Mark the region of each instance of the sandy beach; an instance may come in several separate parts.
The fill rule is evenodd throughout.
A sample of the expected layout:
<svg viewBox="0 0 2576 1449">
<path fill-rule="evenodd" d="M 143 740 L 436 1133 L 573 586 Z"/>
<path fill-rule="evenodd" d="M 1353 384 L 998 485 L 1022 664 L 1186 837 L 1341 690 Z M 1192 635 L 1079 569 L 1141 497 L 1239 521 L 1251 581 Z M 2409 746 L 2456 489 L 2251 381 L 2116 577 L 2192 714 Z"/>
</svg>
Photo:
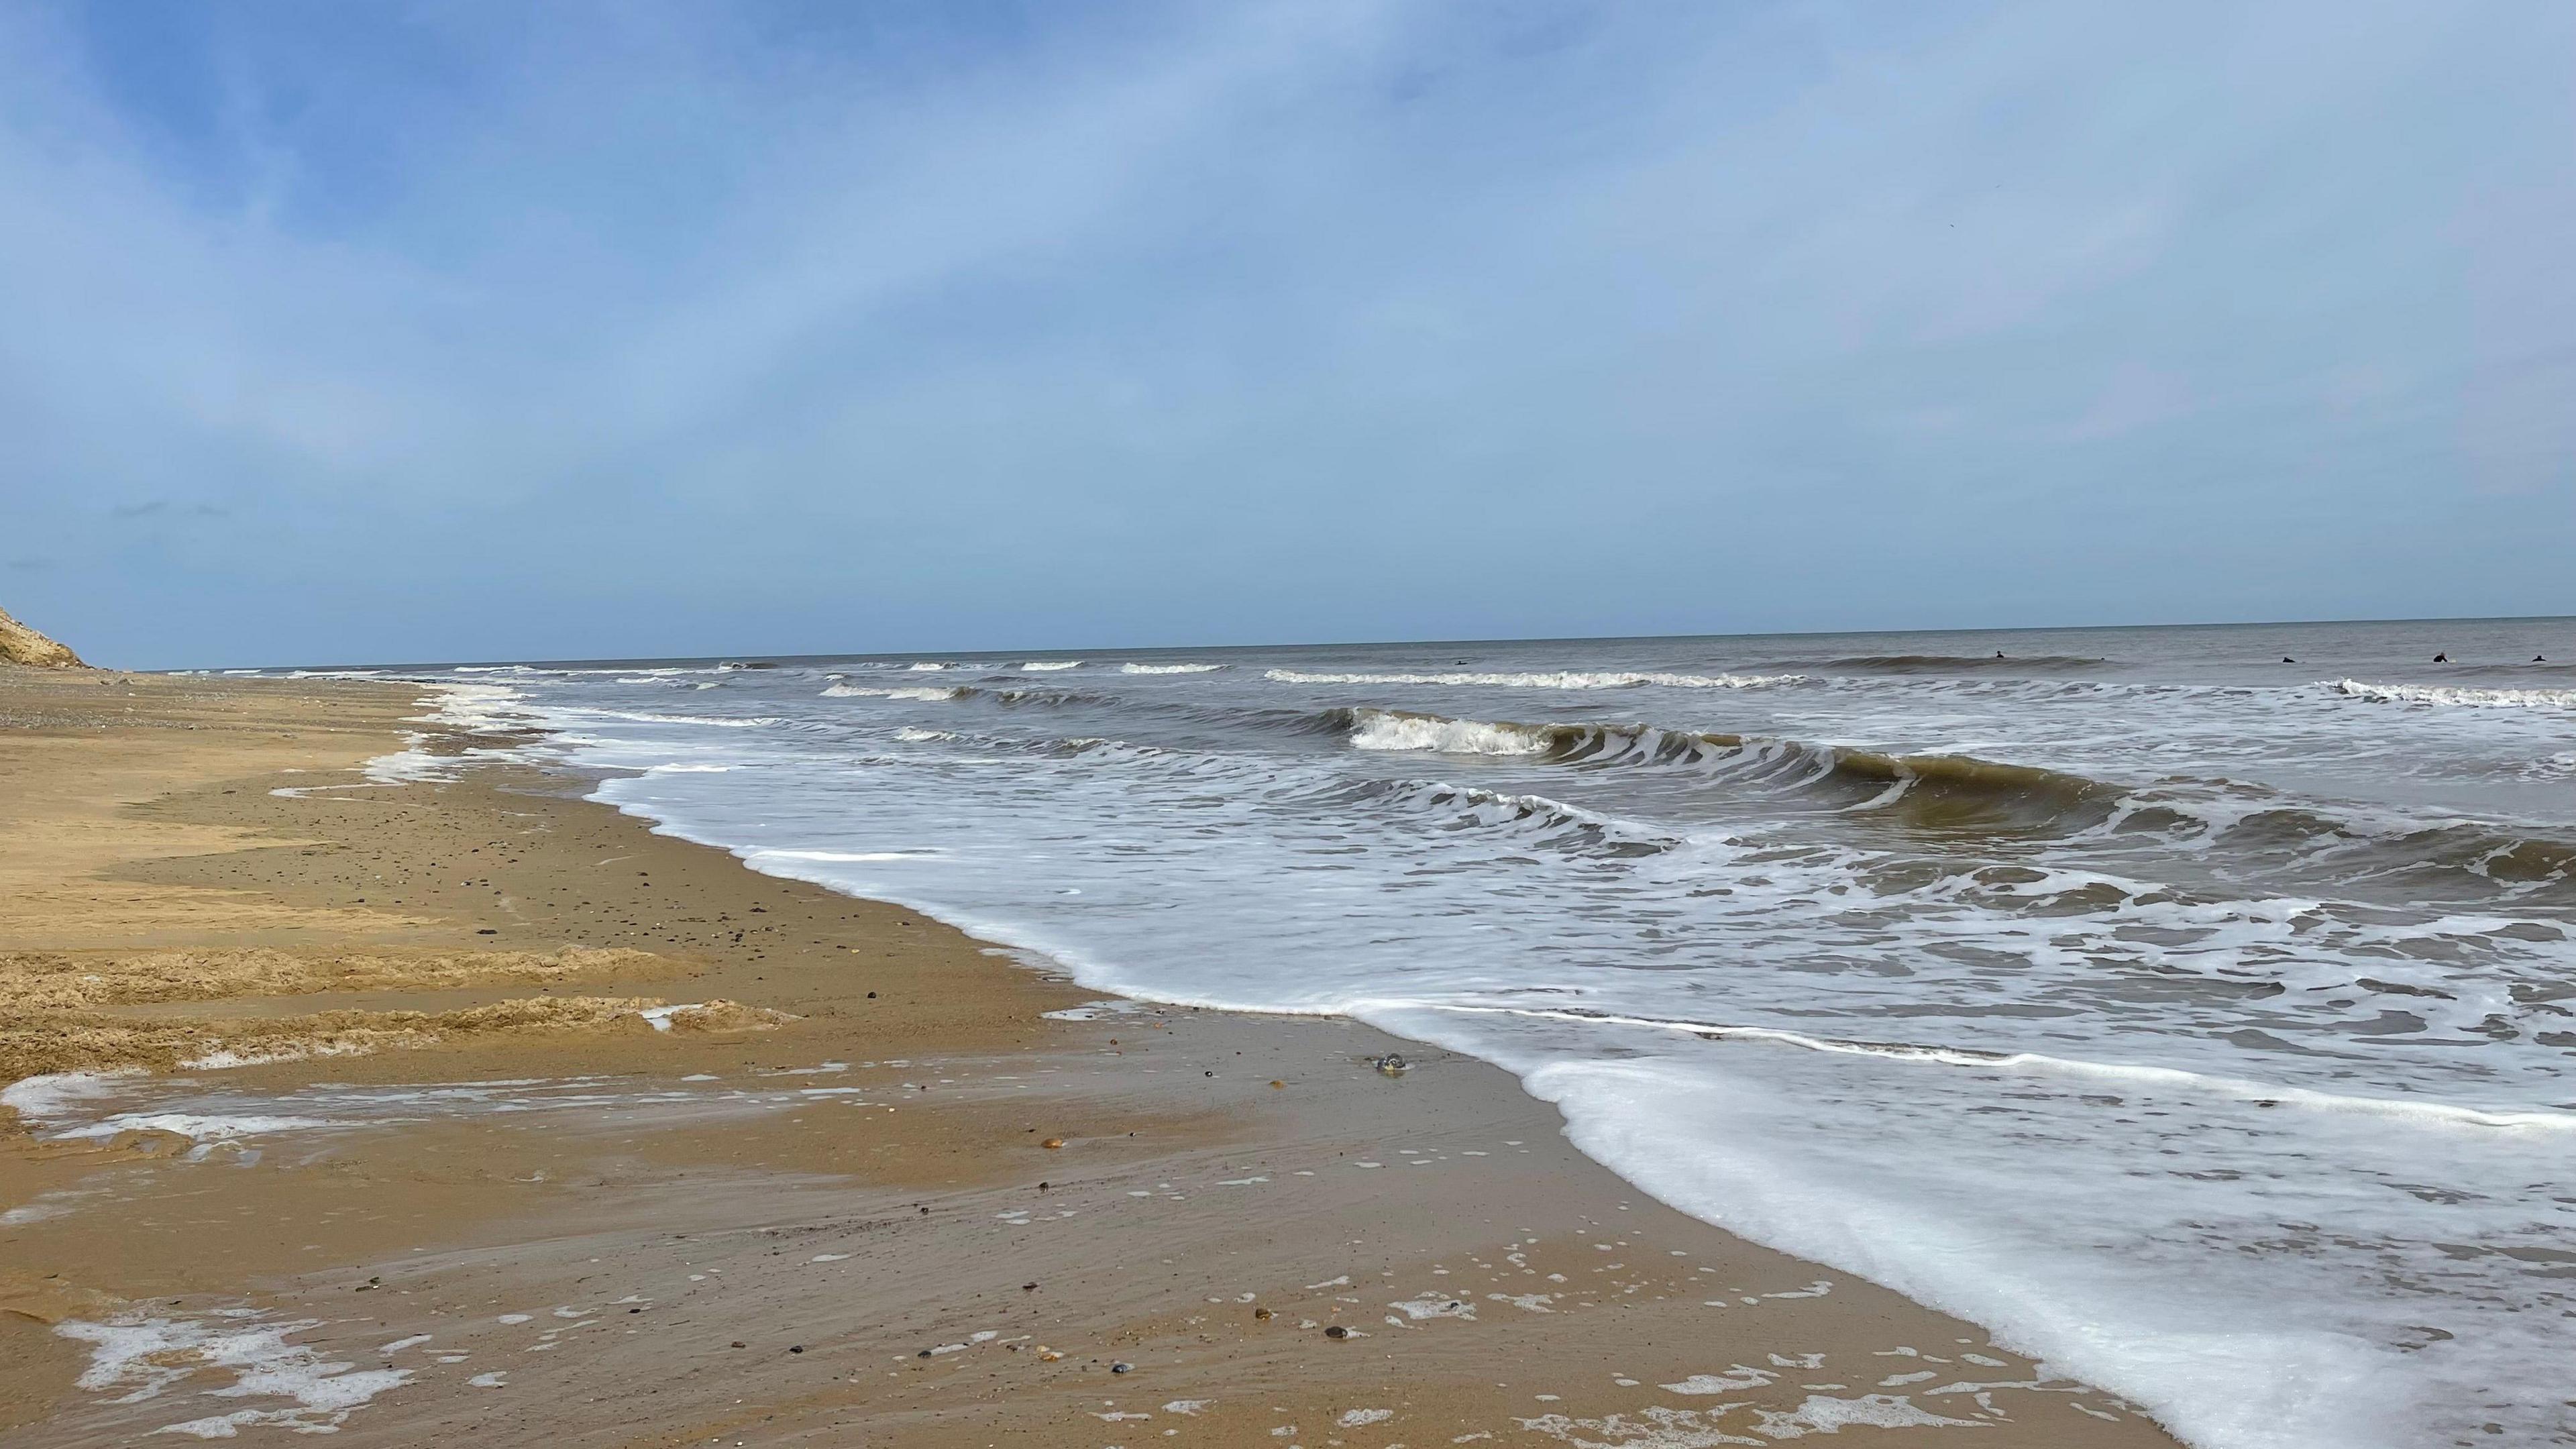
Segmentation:
<svg viewBox="0 0 2576 1449">
<path fill-rule="evenodd" d="M 333 1429 L 349 1444 L 944 1444 L 1723 1445 L 1848 1433 L 1865 1442 L 2123 1446 L 2173 1443 L 2135 1410 L 1993 1345 L 1981 1329 L 1666 1209 L 1569 1147 L 1554 1113 L 1498 1069 L 1329 1019 L 1255 1018 L 1114 1002 L 912 912 L 766 876 L 583 799 L 590 781 L 499 762 L 433 782 L 370 784 L 357 767 L 403 747 L 414 687 L 0 669 L 0 1080 L 29 1112 L 0 1120 L 0 1442 L 61 1447 Z M 69 1137 L 47 1111 L 131 1070 L 185 1079 L 236 1101 L 400 1103 L 362 1124 L 232 1134 L 170 1117 Z"/>
</svg>

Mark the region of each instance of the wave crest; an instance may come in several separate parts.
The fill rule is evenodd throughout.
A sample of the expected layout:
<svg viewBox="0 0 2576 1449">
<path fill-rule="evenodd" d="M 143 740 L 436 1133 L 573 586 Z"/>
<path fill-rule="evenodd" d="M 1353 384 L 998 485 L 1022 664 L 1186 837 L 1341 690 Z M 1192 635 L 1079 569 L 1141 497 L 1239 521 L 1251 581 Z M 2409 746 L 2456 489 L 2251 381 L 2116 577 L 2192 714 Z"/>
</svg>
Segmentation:
<svg viewBox="0 0 2576 1449">
<path fill-rule="evenodd" d="M 960 698 L 975 691 L 966 686 L 932 687 L 870 687 L 841 682 L 829 685 L 821 693 L 823 697 L 870 697 L 913 700 L 951 700 Z"/>
<path fill-rule="evenodd" d="M 2373 683 L 2347 678 L 2323 683 L 2323 687 L 2341 696 L 2377 703 L 2483 708 L 2576 709 L 2576 689 L 2487 689 L 2445 686 L 2422 686 Z"/>
<path fill-rule="evenodd" d="M 2514 893 L 2576 886 L 2576 845 L 2473 821 L 2429 822 L 2323 811 L 2243 785 L 2212 792 L 2213 782 L 2169 781 L 2137 787 L 2041 767 L 1958 755 L 1906 755 L 1772 738 L 1668 729 L 1642 724 L 1544 724 L 1480 721 L 1370 708 L 1342 708 L 1307 717 L 1314 728 L 1342 732 L 1354 749 L 1507 757 L 1581 769 L 1670 768 L 1738 788 L 1757 789 L 1919 829 L 2102 835 L 2153 834 L 2190 846 L 2212 842 L 2246 859 L 2286 869 L 2320 868 L 2348 884 L 2372 879 L 2392 888 L 2427 890 L 2465 874 Z"/>
<path fill-rule="evenodd" d="M 1672 730 L 1641 724 L 1538 724 L 1461 720 L 1437 715 L 1359 708 L 1326 712 L 1325 719 L 1345 731 L 1353 748 L 1517 757 L 1576 767 L 1682 767 L 1793 792 L 1824 794 L 1848 809 L 1897 811 L 1915 825 L 1931 827 L 2091 826 L 2107 822 L 2126 791 L 2103 782 L 2038 767 L 1943 755 L 1900 756 L 1846 747 L 1719 733 Z"/>
</svg>

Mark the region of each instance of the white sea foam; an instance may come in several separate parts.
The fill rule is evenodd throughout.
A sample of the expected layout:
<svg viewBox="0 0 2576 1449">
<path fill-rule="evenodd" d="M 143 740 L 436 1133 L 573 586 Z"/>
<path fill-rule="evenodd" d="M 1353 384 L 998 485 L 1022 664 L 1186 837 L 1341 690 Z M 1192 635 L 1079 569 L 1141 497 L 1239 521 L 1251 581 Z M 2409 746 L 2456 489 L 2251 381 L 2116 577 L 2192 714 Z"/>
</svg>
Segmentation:
<svg viewBox="0 0 2576 1449">
<path fill-rule="evenodd" d="M 965 686 L 879 688 L 836 682 L 821 692 L 824 697 L 871 697 L 898 700 L 935 701 L 961 698 L 966 692 Z"/>
<path fill-rule="evenodd" d="M 2287 1284 L 2218 1274 L 2198 1284 L 2165 1284 L 2153 1263 L 2129 1263 L 2090 1244 L 2076 1252 L 2042 1234 L 1996 1231 L 1977 1208 L 1912 1157 L 1890 1157 L 1874 1181 L 1852 1143 L 1820 1141 L 1821 1160 L 1804 1163 L 1760 1128 L 1747 1136 L 1713 1127 L 1799 1118 L 1743 1079 L 1719 1079 L 1659 1060 L 1631 1063 L 1560 1061 L 1523 1076 L 1531 1091 L 1566 1111 L 1570 1138 L 1660 1199 L 1733 1230 L 1816 1261 L 1852 1268 L 1921 1300 L 1985 1324 L 2006 1344 L 2046 1355 L 2053 1368 L 2140 1401 L 2188 1443 L 2230 1449 L 2411 1445 L 2420 1442 L 2401 1426 L 2400 1356 L 2334 1326 L 2338 1304 L 2256 1306 Z M 2074 1212 L 2066 1227 L 2085 1235 L 2105 1229 L 2100 1201 L 2068 1194 L 2065 1183 L 2037 1183 L 2021 1200 L 2030 1212 Z"/>
<path fill-rule="evenodd" d="M 1229 667 L 1222 664 L 1212 663 L 1151 664 L 1131 662 L 1121 665 L 1121 672 L 1130 675 L 1183 675 L 1216 672 Z"/>
<path fill-rule="evenodd" d="M 939 704 L 869 710 L 863 728 L 809 705 L 813 727 L 766 732 L 593 724 L 575 711 L 635 700 L 610 682 L 522 684 L 583 735 L 572 754 L 618 771 L 600 795 L 680 836 L 747 851 L 756 868 L 898 902 L 1056 963 L 1092 989 L 1188 1005 L 1346 1016 L 1501 1063 L 1563 1108 L 1575 1143 L 1667 1202 L 1986 1323 L 2008 1344 L 2136 1400 L 2205 1449 L 2410 1449 L 2501 1425 L 2505 1443 L 2576 1433 L 2554 1398 L 2576 1298 L 2546 1267 L 2576 1226 L 2576 1173 L 2554 991 L 2576 971 L 2576 884 L 2553 872 L 2566 812 L 2528 783 L 2568 746 L 2562 718 L 2543 708 L 2367 709 L 2306 679 L 2008 678 L 1873 677 L 1620 704 L 1664 725 L 1609 727 L 1599 748 L 1555 751 L 1616 672 L 1572 646 L 1515 646 L 1523 688 L 1576 691 L 1516 707 L 1534 726 L 1357 711 L 1334 749 L 1310 712 L 1256 707 L 1222 676 L 1135 684 L 1100 669 L 1071 742 L 1021 711 L 1029 739 L 938 730 Z M 1880 800 L 1816 777 L 1834 746 L 2035 766 Z M 1928 1391 L 1801 1403 L 1776 1426 L 1811 1435 L 1948 1407 Z M 1336 650 L 1281 680 L 1486 687 L 1418 663 L 1358 671 Z M 1696 732 L 1822 744 L 1691 751 Z M 658 763 L 756 760 L 758 771 L 640 774 Z M 1709 651 L 1674 650 L 1663 673 L 1686 678 Z M 2069 773 L 2105 783 L 2068 807 Z"/>
<path fill-rule="evenodd" d="M 1424 751 L 1454 754 L 1509 756 L 1531 756 L 1546 752 L 1549 742 L 1540 731 L 1523 725 L 1362 710 L 1348 741 L 1354 748 L 1377 751 Z"/>
<path fill-rule="evenodd" d="M 144 1076 L 141 1068 L 122 1068 L 91 1072 L 48 1073 L 21 1078 L 0 1089 L 0 1105 L 13 1109 L 31 1121 L 48 1121 L 64 1115 L 76 1104 L 111 1095 L 119 1083 Z"/>
<path fill-rule="evenodd" d="M 415 735 L 413 745 L 405 750 L 371 758 L 361 765 L 364 781 L 338 786 L 287 787 L 271 792 L 284 798 L 308 797 L 314 793 L 337 788 L 386 787 L 452 778 L 464 762 L 460 757 L 436 755 L 421 747 L 424 737 Z"/>
<path fill-rule="evenodd" d="M 1760 1389 L 1778 1378 L 1777 1374 L 1767 1370 L 1736 1364 L 1726 1374 L 1694 1374 L 1681 1381 L 1661 1385 L 1666 1391 L 1687 1396 L 1709 1396 Z"/>
<path fill-rule="evenodd" d="M 127 1086 L 147 1075 L 139 1068 L 119 1068 L 100 1071 L 41 1074 L 24 1078 L 0 1088 L 0 1106 L 15 1110 L 24 1122 L 41 1128 L 60 1128 L 88 1115 L 84 1109 L 94 1103 L 112 1098 Z"/>
<path fill-rule="evenodd" d="M 1779 1029 L 1518 1007 L 1480 1006 L 1450 1003 L 1353 1003 L 1353 1012 L 1400 1007 L 1668 1030 L 1710 1039 L 1770 1042 L 1811 1051 L 1991 1071 L 2042 1073 L 2222 1097 L 2236 1101 L 2376 1117 L 2423 1124 L 2537 1133 L 2576 1133 L 2576 1111 L 2494 1109 L 2439 1101 L 2347 1095 L 2151 1065 L 2091 1061 L 2031 1052 L 1983 1052 L 1951 1047 L 1844 1041 Z"/>
<path fill-rule="evenodd" d="M 418 681 L 431 692 L 420 701 L 429 707 L 425 713 L 410 717 L 411 722 L 435 725 L 434 731 L 410 733 L 405 750 L 369 759 L 359 767 L 366 785 L 392 786 L 452 780 L 472 764 L 533 759 L 542 746 L 473 746 L 447 754 L 428 749 L 434 735 L 449 732 L 488 736 L 525 734 L 535 728 L 538 715 L 527 706 L 521 691 L 507 684 L 449 681 Z M 288 798 L 351 785 L 292 787 L 270 792 Z"/>
<path fill-rule="evenodd" d="M 1656 687 L 1684 689 L 1747 689 L 1803 683 L 1805 676 L 1792 674 L 1758 675 L 1609 671 L 1403 673 L 1374 672 L 1332 673 L 1271 669 L 1264 676 L 1277 682 L 1345 685 L 1388 684 L 1586 690 Z"/>
<path fill-rule="evenodd" d="M 1022 670 L 1029 672 L 1052 672 L 1076 669 L 1080 667 L 1083 661 L 1079 660 L 1054 660 L 1042 661 L 1034 660 L 1025 662 L 1020 666 Z"/>
<path fill-rule="evenodd" d="M 281 1115 L 249 1114 L 240 1115 L 175 1112 L 122 1113 L 53 1134 L 58 1140 L 107 1140 L 126 1132 L 159 1132 L 182 1136 L 201 1143 L 329 1127 L 333 1123 L 317 1118 Z"/>
<path fill-rule="evenodd" d="M 358 1370 L 353 1362 L 326 1359 L 312 1348 L 288 1341 L 295 1335 L 322 1326 L 318 1320 L 275 1321 L 245 1310 L 205 1317 L 157 1317 L 137 1309 L 100 1321 L 66 1320 L 53 1326 L 58 1336 L 89 1345 L 90 1361 L 76 1381 L 78 1388 L 112 1396 L 107 1402 L 123 1406 L 155 1399 L 180 1382 L 200 1373 L 229 1374 L 231 1383 L 203 1391 L 217 1398 L 284 1400 L 269 1407 L 247 1408 L 170 1424 L 154 1432 L 231 1439 L 244 1427 L 267 1425 L 309 1434 L 334 1432 L 371 1399 L 412 1379 L 409 1369 Z"/>
<path fill-rule="evenodd" d="M 2442 686 L 2423 686 L 2371 683 L 2348 678 L 2325 683 L 2324 687 L 2339 695 L 2373 702 L 2477 708 L 2576 709 L 2576 689 L 2496 689 Z"/>
<path fill-rule="evenodd" d="M 527 728 L 531 721 L 519 690 L 507 685 L 457 682 L 433 682 L 425 686 L 433 692 L 426 701 L 431 707 L 428 713 L 416 719 L 466 730 L 506 731 Z"/>
<path fill-rule="evenodd" d="M 251 1051 L 246 1052 L 218 1047 L 181 1063 L 186 1070 L 222 1070 L 248 1066 L 265 1065 L 323 1057 L 366 1055 L 371 1051 L 364 1045 L 323 1044 Z"/>
</svg>

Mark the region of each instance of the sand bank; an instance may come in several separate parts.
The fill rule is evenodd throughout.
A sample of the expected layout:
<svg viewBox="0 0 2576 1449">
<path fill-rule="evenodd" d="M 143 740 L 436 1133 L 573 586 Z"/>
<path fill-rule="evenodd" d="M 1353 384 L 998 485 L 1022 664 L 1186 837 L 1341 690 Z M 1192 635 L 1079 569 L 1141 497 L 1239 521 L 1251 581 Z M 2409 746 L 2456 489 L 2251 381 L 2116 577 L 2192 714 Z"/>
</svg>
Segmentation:
<svg viewBox="0 0 2576 1449">
<path fill-rule="evenodd" d="M 32 1116 L 0 1151 L 0 1428 L 14 1445 L 119 1444 L 174 1425 L 186 1436 L 335 1427 L 347 1443 L 411 1444 L 464 1433 L 494 1444 L 1762 1444 L 1837 1432 L 1885 1443 L 2168 1445 L 2130 1408 L 1995 1347 L 1979 1329 L 1662 1208 L 1569 1148 L 1552 1113 L 1497 1070 L 1332 1021 L 1254 1019 L 1109 1002 L 905 910 L 765 877 L 579 799 L 584 783 L 499 764 L 444 782 L 371 785 L 354 766 L 399 746 L 413 691 L 363 685 L 0 673 L 0 1073 L 146 1071 L 13 1088 Z M 1397 1077 L 1369 1065 L 1391 1050 L 1414 1062 Z"/>
</svg>

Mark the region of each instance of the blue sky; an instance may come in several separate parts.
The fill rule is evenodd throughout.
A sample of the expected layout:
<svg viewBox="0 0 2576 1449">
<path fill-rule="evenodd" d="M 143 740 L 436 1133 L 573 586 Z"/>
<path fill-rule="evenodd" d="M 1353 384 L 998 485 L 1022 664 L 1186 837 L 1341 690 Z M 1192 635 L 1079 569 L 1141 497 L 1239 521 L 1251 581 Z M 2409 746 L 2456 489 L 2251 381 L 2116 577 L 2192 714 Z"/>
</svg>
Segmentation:
<svg viewBox="0 0 2576 1449">
<path fill-rule="evenodd" d="M 133 666 L 2536 613 L 2576 611 L 2576 6 L 2548 4 L 1070 4 L 103 4 L 0 7 L 0 604 L 104 660 Z"/>
</svg>

